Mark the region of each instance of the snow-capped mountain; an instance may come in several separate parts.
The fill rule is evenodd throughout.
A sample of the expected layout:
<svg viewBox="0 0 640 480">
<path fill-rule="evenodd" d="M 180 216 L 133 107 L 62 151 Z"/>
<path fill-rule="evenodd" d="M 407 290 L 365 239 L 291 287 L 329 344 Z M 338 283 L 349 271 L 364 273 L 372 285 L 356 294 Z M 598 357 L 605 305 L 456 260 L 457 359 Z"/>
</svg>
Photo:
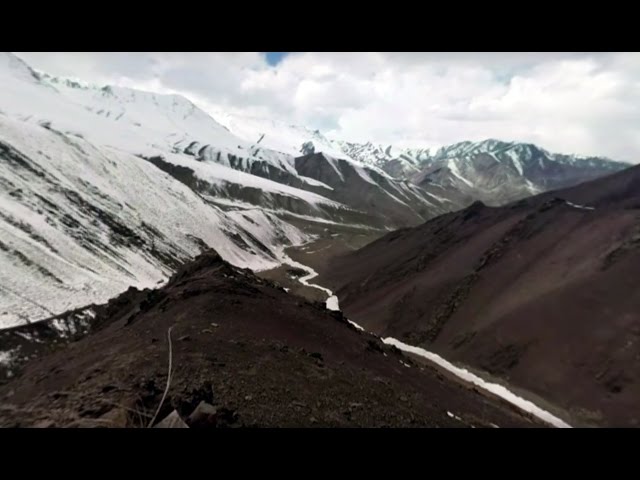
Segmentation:
<svg viewBox="0 0 640 480">
<path fill-rule="evenodd" d="M 216 111 L 213 115 L 232 132 L 243 138 L 272 149 L 294 155 L 320 153 L 351 163 L 389 178 L 404 180 L 423 189 L 452 201 L 458 206 L 467 205 L 476 200 L 481 200 L 490 205 L 499 205 L 547 190 L 566 187 L 627 168 L 628 164 L 604 158 L 557 154 L 531 144 L 501 141 L 492 139 L 479 142 L 466 141 L 438 148 L 401 148 L 391 145 L 381 145 L 370 142 L 360 143 L 329 139 L 319 131 L 274 120 Z M 440 191 L 430 191 L 436 187 Z"/>
<path fill-rule="evenodd" d="M 533 167 L 537 166 L 543 169 L 551 164 L 565 165 L 578 169 L 590 169 L 606 171 L 610 173 L 618 170 L 622 167 L 629 167 L 627 163 L 613 161 L 607 158 L 597 157 L 591 157 L 553 153 L 529 143 L 506 142 L 493 139 L 489 139 L 481 142 L 463 142 L 440 148 L 433 156 L 434 161 L 453 158 L 472 159 L 476 156 L 486 154 L 503 163 L 511 164 L 516 171 L 522 175 L 533 173 Z M 553 179 L 538 170 L 539 177 L 538 182 L 549 184 L 554 188 Z M 429 162 L 428 157 L 423 163 Z"/>
<path fill-rule="evenodd" d="M 397 178 L 409 178 L 412 174 L 416 174 L 421 170 L 421 166 L 423 162 L 430 158 L 430 151 L 428 148 L 424 149 L 400 149 L 391 145 L 379 145 L 369 142 L 363 144 L 337 140 L 333 140 L 332 144 L 350 157 L 366 165 L 370 165 L 375 166 L 383 170 L 390 175 Z"/>
<path fill-rule="evenodd" d="M 215 111 L 216 119 L 183 96 L 156 94 L 123 87 L 91 85 L 78 80 L 57 78 L 34 70 L 14 54 L 0 54 L 0 306 L 0 326 L 34 320 L 88 303 L 105 300 L 130 286 L 148 286 L 167 278 L 174 268 L 210 245 L 228 261 L 238 266 L 265 270 L 287 260 L 283 247 L 307 241 L 319 225 L 383 231 L 417 224 L 480 199 L 489 204 L 498 204 L 545 190 L 583 181 L 628 166 L 604 159 L 555 155 L 531 145 L 490 141 L 477 143 L 465 142 L 433 151 L 429 149 L 401 149 L 329 140 L 318 131 L 277 121 Z"/>
<path fill-rule="evenodd" d="M 432 157 L 423 162 L 423 170 L 411 178 L 418 186 L 434 182 L 456 188 L 474 200 L 481 200 L 490 205 L 499 205 L 545 191 L 568 187 L 628 168 L 629 164 L 596 157 L 583 157 L 551 153 L 534 145 L 489 139 L 481 142 L 463 142 L 439 149 Z"/>
<path fill-rule="evenodd" d="M 351 228 L 385 230 L 415 223 L 457 207 L 438 186 L 439 196 L 348 159 L 337 160 L 327 154 L 316 155 L 312 167 L 300 151 L 286 147 L 288 140 L 272 140 L 273 131 L 261 139 L 248 136 L 249 127 L 240 137 L 185 98 L 111 86 L 96 86 L 73 80 L 56 78 L 34 70 L 13 54 L 0 54 L 0 327 L 37 320 L 65 310 L 105 300 L 131 286 L 148 287 L 166 279 L 176 267 L 209 245 L 234 265 L 256 269 L 273 268 L 287 259 L 283 248 L 309 240 L 311 226 L 347 225 Z"/>
<path fill-rule="evenodd" d="M 412 183 L 396 179 L 374 163 L 360 161 L 358 157 L 342 150 L 339 143 L 329 140 L 319 131 L 274 120 L 230 113 L 222 111 L 213 111 L 214 117 L 233 133 L 244 139 L 254 142 L 254 152 L 260 152 L 260 147 L 282 152 L 297 157 L 294 164 L 297 172 L 307 183 L 311 177 L 322 186 L 331 188 L 331 193 L 323 189 L 321 193 L 332 199 L 366 212 L 376 211 L 385 218 L 385 226 L 396 226 L 413 223 L 418 219 L 423 219 L 461 206 L 457 197 L 457 192 L 446 189 L 438 185 L 428 185 L 418 188 Z M 278 176 L 276 171 L 269 172 L 271 178 Z M 288 183 L 295 184 L 295 179 L 287 179 Z M 260 175 L 260 169 L 253 172 Z"/>
<path fill-rule="evenodd" d="M 380 179 L 369 183 L 374 186 L 374 192 L 385 198 L 384 202 L 397 197 L 388 190 L 401 192 L 395 209 L 391 207 L 389 216 L 377 220 L 367 219 L 363 223 L 373 223 L 381 227 L 392 227 L 400 225 L 397 221 L 397 210 L 406 210 L 399 214 L 412 224 L 451 208 L 420 190 L 397 181 L 374 166 L 364 166 L 341 153 L 320 132 L 275 121 L 218 112 L 215 119 L 183 97 L 176 95 L 161 95 L 113 86 L 99 87 L 37 73 L 37 77 L 89 112 L 125 125 L 130 132 L 133 127 L 151 131 L 145 133 L 146 147 L 142 152 L 139 146 L 126 145 L 126 150 L 135 152 L 145 158 L 169 157 L 179 164 L 184 161 L 166 153 L 189 155 L 204 164 L 207 172 L 197 177 L 215 178 L 237 183 L 244 187 L 251 186 L 264 191 L 284 191 L 282 184 L 301 190 L 313 192 L 332 200 L 337 200 L 349 209 L 357 208 L 361 214 L 379 216 L 379 210 L 362 207 L 361 197 L 354 195 L 335 195 L 335 185 L 328 185 L 316 177 L 302 174 L 295 169 L 295 158 L 318 151 L 330 157 L 337 156 L 347 161 L 339 167 L 361 173 L 349 177 L 359 182 L 363 177 Z M 234 173 L 230 179 L 228 171 L 219 168 L 211 175 L 212 164 L 218 164 L 273 181 L 280 185 L 273 185 Z M 281 208 L 292 201 L 270 202 L 261 198 L 259 204 Z M 106 138 L 102 131 L 101 143 L 121 145 L 122 139 Z M 295 213 L 313 213 L 307 206 L 297 205 L 293 209 Z M 300 191 L 288 190 L 290 197 L 305 197 Z M 424 211 L 425 204 L 432 208 L 433 212 Z M 240 200 L 245 201 L 248 195 L 242 194 Z M 424 212 L 416 216 L 416 209 Z M 139 142 L 141 138 L 136 136 L 134 141 Z M 217 121 L 222 117 L 224 125 Z M 170 173 L 175 170 L 163 168 Z"/>
<path fill-rule="evenodd" d="M 370 142 L 363 144 L 344 142 L 334 142 L 345 154 L 367 165 L 374 165 L 396 178 L 410 179 L 412 183 L 423 187 L 436 184 L 457 190 L 464 196 L 466 204 L 479 199 L 490 205 L 498 205 L 544 191 L 566 187 L 627 168 L 628 164 L 604 158 L 551 153 L 532 144 L 502 141 L 491 139 L 479 142 L 466 141 L 436 149 L 398 149 L 391 146 L 374 145 Z"/>
</svg>

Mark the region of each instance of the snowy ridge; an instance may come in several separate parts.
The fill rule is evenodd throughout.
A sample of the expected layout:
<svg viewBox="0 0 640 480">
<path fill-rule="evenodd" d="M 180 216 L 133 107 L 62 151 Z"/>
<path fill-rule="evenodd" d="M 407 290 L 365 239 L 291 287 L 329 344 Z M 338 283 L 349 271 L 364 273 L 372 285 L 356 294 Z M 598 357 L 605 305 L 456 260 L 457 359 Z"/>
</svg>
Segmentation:
<svg viewBox="0 0 640 480">
<path fill-rule="evenodd" d="M 399 168 L 404 177 L 412 173 L 419 172 L 421 159 L 425 158 L 425 152 L 428 156 L 429 149 L 399 149 L 391 145 L 386 146 L 373 144 L 371 141 L 363 144 L 334 140 L 332 144 L 339 148 L 343 153 L 365 165 L 377 167 L 386 171 L 385 167 L 392 161 L 396 161 L 401 164 Z"/>
<path fill-rule="evenodd" d="M 386 172 L 374 163 L 361 161 L 341 148 L 342 142 L 337 142 L 328 139 L 319 131 L 300 126 L 292 125 L 280 121 L 252 116 L 235 114 L 219 110 L 212 110 L 212 116 L 234 134 L 252 144 L 254 149 L 265 148 L 295 157 L 311 153 L 322 153 L 334 167 L 338 175 L 342 176 L 341 172 L 335 166 L 338 159 L 348 161 L 365 181 L 376 185 L 367 170 L 372 170 L 384 177 L 390 178 Z"/>
<path fill-rule="evenodd" d="M 606 158 L 556 154 L 531 144 L 488 139 L 480 142 L 466 141 L 438 148 L 415 148 L 399 149 L 390 145 L 386 147 L 369 142 L 362 144 L 339 141 L 332 142 L 346 154 L 364 164 L 379 167 L 395 178 L 408 179 L 421 186 L 439 184 L 460 191 L 467 200 L 481 200 L 491 205 L 497 205 L 552 189 L 563 188 L 627 168 L 628 164 L 613 161 Z"/>
<path fill-rule="evenodd" d="M 5 113 L 29 122 L 49 125 L 60 132 L 79 136 L 100 145 L 115 147 L 130 153 L 148 156 L 170 153 L 184 153 L 188 150 L 191 157 L 201 152 L 205 161 L 230 166 L 230 158 L 238 159 L 239 167 L 248 172 L 255 163 L 263 163 L 295 177 L 297 173 L 292 166 L 293 158 L 291 154 L 272 150 L 236 136 L 189 100 L 179 95 L 163 95 L 115 86 L 100 87 L 35 72 L 17 57 L 11 54 L 0 54 L 0 85 L 0 104 Z"/>
<path fill-rule="evenodd" d="M 6 108 L 5 113 L 25 121 L 46 125 L 64 134 L 79 136 L 99 145 L 109 146 L 144 157 L 160 156 L 180 166 L 188 166 L 194 158 L 200 163 L 222 165 L 251 175 L 231 175 L 227 170 L 212 167 L 207 176 L 208 181 L 216 175 L 226 182 L 285 194 L 302 199 L 313 198 L 314 205 L 319 201 L 318 197 L 305 195 L 305 188 L 320 188 L 332 191 L 333 187 L 309 176 L 298 174 L 294 166 L 294 157 L 302 155 L 302 142 L 311 142 L 326 153 L 337 174 L 343 179 L 335 158 L 349 162 L 361 178 L 373 185 L 379 186 L 372 177 L 373 172 L 388 181 L 393 181 L 385 172 L 375 167 L 366 167 L 345 155 L 319 132 L 274 121 L 219 113 L 225 127 L 189 100 L 178 95 L 162 95 L 116 86 L 97 86 L 34 72 L 23 62 L 11 54 L 4 54 L 8 66 L 0 71 L 3 88 L 0 92 L 0 101 Z M 189 166 L 193 170 L 203 171 L 199 166 Z M 257 176 L 272 182 L 260 182 Z"/>
<path fill-rule="evenodd" d="M 529 169 L 536 167 L 544 167 L 545 163 L 552 163 L 580 168 L 600 168 L 611 171 L 616 171 L 628 165 L 602 157 L 590 157 L 553 153 L 532 144 L 512 142 L 506 142 L 494 139 L 489 139 L 479 142 L 463 142 L 443 147 L 437 150 L 433 156 L 426 160 L 432 162 L 447 159 L 460 159 L 468 161 L 477 155 L 485 155 L 502 164 L 507 164 L 520 176 L 526 176 Z"/>
<path fill-rule="evenodd" d="M 246 173 L 242 171 L 233 169 L 218 163 L 208 163 L 194 162 L 184 156 L 175 154 L 167 153 L 162 157 L 176 165 L 185 167 L 193 170 L 198 177 L 211 183 L 220 185 L 226 183 L 238 184 L 247 187 L 252 187 L 266 192 L 277 193 L 302 200 L 314 206 L 322 204 L 336 208 L 346 208 L 344 205 L 317 194 L 272 181 L 262 177 Z"/>
</svg>

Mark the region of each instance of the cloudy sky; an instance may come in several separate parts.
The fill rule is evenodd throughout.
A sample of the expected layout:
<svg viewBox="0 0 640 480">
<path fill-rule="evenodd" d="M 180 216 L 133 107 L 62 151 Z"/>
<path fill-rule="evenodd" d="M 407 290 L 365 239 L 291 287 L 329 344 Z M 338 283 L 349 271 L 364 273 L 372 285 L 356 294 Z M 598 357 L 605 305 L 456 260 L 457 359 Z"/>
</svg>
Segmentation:
<svg viewBox="0 0 640 480">
<path fill-rule="evenodd" d="M 556 152 L 601 155 L 640 164 L 640 53 L 268 53 L 38 53 L 20 52 L 20 56 L 34 67 L 56 75 L 70 76 L 94 83 L 128 86 L 164 93 L 181 93 L 211 112 L 221 108 L 235 112 L 274 118 L 319 129 L 332 138 L 395 144 L 399 146 L 438 146 L 464 140 L 500 139 L 532 142 Z"/>
</svg>

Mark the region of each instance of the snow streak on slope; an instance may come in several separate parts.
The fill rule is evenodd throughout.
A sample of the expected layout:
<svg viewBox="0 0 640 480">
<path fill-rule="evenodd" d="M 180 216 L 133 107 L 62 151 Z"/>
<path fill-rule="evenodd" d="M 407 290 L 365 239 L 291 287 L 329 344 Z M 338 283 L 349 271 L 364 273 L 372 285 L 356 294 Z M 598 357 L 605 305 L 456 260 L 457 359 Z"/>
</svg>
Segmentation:
<svg viewBox="0 0 640 480">
<path fill-rule="evenodd" d="M 566 204 L 572 207 L 577 209 L 588 210 L 595 210 L 595 208 L 593 207 L 586 206 L 582 205 L 578 205 L 568 201 L 566 201 Z"/>
<path fill-rule="evenodd" d="M 529 401 L 522 398 L 516 395 L 503 386 L 498 384 L 488 382 L 484 380 L 465 369 L 456 366 L 439 356 L 423 349 L 405 344 L 393 338 L 383 338 L 383 342 L 395 346 L 401 350 L 415 354 L 425 358 L 452 373 L 463 380 L 473 384 L 504 399 L 523 410 L 552 425 L 559 428 L 571 428 L 571 426 L 564 421 Z"/>
<path fill-rule="evenodd" d="M 344 182 L 344 176 L 341 171 L 338 165 L 337 160 L 329 155 L 325 154 L 323 154 L 323 155 L 327 162 L 332 168 L 339 177 L 342 182 Z"/>
<path fill-rule="evenodd" d="M 328 190 L 335 190 L 330 186 L 322 182 L 312 178 L 300 175 L 297 176 L 301 179 L 301 180 L 309 185 L 314 186 L 318 186 L 324 188 Z"/>
<path fill-rule="evenodd" d="M 524 175 L 524 169 L 521 161 L 520 160 L 518 153 L 513 149 L 509 149 L 509 150 L 505 152 L 505 155 L 509 157 L 511 160 L 515 169 L 516 169 L 519 175 Z"/>
<path fill-rule="evenodd" d="M 213 184 L 223 185 L 227 183 L 237 184 L 246 187 L 252 187 L 266 192 L 277 193 L 302 200 L 312 205 L 322 204 L 336 208 L 344 208 L 344 205 L 317 194 L 272 181 L 268 179 L 229 168 L 217 163 L 209 163 L 195 162 L 187 157 L 175 154 L 166 154 L 162 157 L 176 165 L 186 167 L 194 171 L 196 176 Z"/>
<path fill-rule="evenodd" d="M 448 167 L 450 172 L 458 179 L 463 182 L 463 183 L 469 187 L 473 187 L 473 184 L 468 180 L 462 176 L 457 165 L 455 160 L 449 160 L 447 164 Z"/>
</svg>

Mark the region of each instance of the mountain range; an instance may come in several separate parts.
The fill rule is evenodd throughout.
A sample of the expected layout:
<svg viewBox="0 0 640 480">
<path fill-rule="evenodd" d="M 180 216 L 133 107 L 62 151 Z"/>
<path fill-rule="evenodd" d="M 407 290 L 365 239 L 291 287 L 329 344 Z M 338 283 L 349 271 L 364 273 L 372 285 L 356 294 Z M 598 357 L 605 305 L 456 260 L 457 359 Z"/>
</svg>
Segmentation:
<svg viewBox="0 0 640 480">
<path fill-rule="evenodd" d="M 413 158 L 429 167 L 410 179 L 391 176 L 377 165 L 390 166 L 355 153 L 350 144 L 328 141 L 320 132 L 271 121 L 220 114 L 222 124 L 182 96 L 156 94 L 113 86 L 98 87 L 37 72 L 13 54 L 0 55 L 0 147 L 3 151 L 0 226 L 3 240 L 0 261 L 4 275 L 0 305 L 0 325 L 6 326 L 37 319 L 88 303 L 104 301 L 132 284 L 143 288 L 165 280 L 176 265 L 200 252 L 203 245 L 213 246 L 229 261 L 239 266 L 265 270 L 284 261 L 283 247 L 306 242 L 319 225 L 345 226 L 353 231 L 382 232 L 419 223 L 440 214 L 458 209 L 493 190 L 495 200 L 528 194 L 527 185 L 553 186 L 620 169 L 624 165 L 604 160 L 590 163 L 575 160 L 560 168 L 557 159 L 532 159 L 541 169 L 555 172 L 553 178 L 527 166 L 521 168 L 531 179 L 518 176 L 517 169 L 503 174 L 502 187 L 490 187 L 495 165 L 483 170 L 476 156 L 470 162 L 450 149 L 428 158 L 419 152 Z"/>
<path fill-rule="evenodd" d="M 605 158 L 558 154 L 532 144 L 489 139 L 434 148 L 411 148 L 336 140 L 308 127 L 220 110 L 207 111 L 181 95 L 165 95 L 112 85 L 94 85 L 37 71 L 13 54 L 0 54 L 0 396 L 12 408 L 0 408 L 0 424 L 67 426 L 109 422 L 121 427 L 143 422 L 157 408 L 156 416 L 186 419 L 191 427 L 201 402 L 218 412 L 209 421 L 227 426 L 449 426 L 636 425 L 639 370 L 634 348 L 640 318 L 633 273 L 637 268 L 639 167 Z M 160 386 L 171 350 L 184 361 L 167 404 Z M 67 392 L 51 402 L 51 391 Z M 524 397 L 543 403 L 545 412 Z"/>
</svg>

